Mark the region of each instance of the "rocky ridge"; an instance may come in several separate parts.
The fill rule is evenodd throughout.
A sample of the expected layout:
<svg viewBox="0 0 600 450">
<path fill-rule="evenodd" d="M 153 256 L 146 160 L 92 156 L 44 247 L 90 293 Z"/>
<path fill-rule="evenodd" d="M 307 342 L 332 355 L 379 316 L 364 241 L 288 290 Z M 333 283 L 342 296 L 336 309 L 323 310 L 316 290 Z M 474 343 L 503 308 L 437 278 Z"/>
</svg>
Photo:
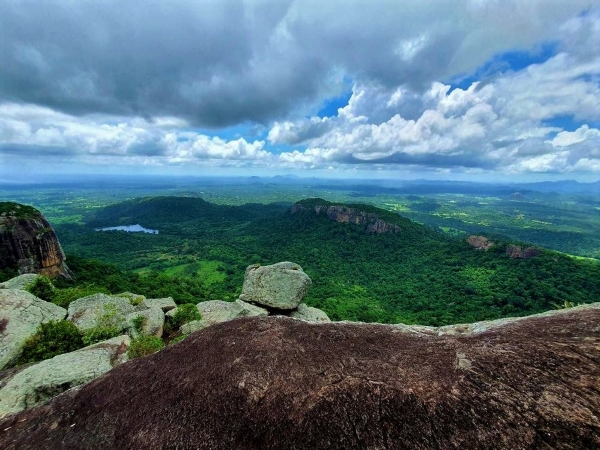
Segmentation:
<svg viewBox="0 0 600 450">
<path fill-rule="evenodd" d="M 600 379 L 600 303 L 530 317 L 476 325 L 438 328 L 351 323 L 312 324 L 283 317 L 252 317 L 214 325 L 159 353 L 123 364 L 88 384 L 70 390 L 44 405 L 9 416 L 0 422 L 0 447 L 8 449 L 61 448 L 276 448 L 280 449 L 439 448 L 598 448 L 600 444 L 600 397 L 596 380 Z"/>
<path fill-rule="evenodd" d="M 342 205 L 314 205 L 312 208 L 316 214 L 322 214 L 331 220 L 343 223 L 350 223 L 361 226 L 366 226 L 366 233 L 377 234 L 394 234 L 403 231 L 400 226 L 386 222 L 380 219 L 377 214 L 369 212 L 365 212 L 358 209 Z M 291 208 L 290 213 L 295 214 L 310 209 L 302 204 L 296 203 Z"/>
</svg>

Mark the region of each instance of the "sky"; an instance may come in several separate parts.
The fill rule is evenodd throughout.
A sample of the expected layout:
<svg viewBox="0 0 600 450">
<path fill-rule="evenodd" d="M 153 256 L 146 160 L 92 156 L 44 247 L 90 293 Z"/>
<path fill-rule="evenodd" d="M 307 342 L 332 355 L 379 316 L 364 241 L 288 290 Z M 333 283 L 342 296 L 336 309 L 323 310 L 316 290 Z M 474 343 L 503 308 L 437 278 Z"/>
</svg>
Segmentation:
<svg viewBox="0 0 600 450">
<path fill-rule="evenodd" d="M 210 0 L 200 1 L 117 0 L 0 0 L 0 179 L 34 178 L 40 174 L 111 173 L 115 174 L 260 175 L 286 174 L 356 178 L 513 180 L 572 179 L 591 182 L 600 179 L 600 3 L 596 0 L 317 0 Z"/>
</svg>

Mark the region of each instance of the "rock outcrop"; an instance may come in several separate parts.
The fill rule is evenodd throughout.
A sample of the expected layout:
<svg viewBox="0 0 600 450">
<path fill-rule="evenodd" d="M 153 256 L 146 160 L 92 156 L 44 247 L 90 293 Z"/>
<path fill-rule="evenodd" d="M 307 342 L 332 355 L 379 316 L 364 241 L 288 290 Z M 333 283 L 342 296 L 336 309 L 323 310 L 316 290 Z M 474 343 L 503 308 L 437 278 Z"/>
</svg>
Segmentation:
<svg viewBox="0 0 600 450">
<path fill-rule="evenodd" d="M 540 255 L 542 253 L 540 249 L 534 247 L 530 247 L 523 249 L 521 246 L 513 245 L 512 244 L 507 246 L 506 251 L 507 256 L 513 259 L 529 259 L 536 256 Z"/>
<path fill-rule="evenodd" d="M 53 320 L 63 320 L 67 313 L 65 309 L 51 303 L 42 300 L 23 290 L 0 289 L 0 370 L 15 362 L 22 353 L 22 347 L 27 339 L 35 333 L 39 325 Z"/>
<path fill-rule="evenodd" d="M 49 223 L 39 211 L 32 207 L 10 202 L 0 202 L 0 269 L 10 268 L 16 270 L 20 273 L 37 273 L 52 278 L 60 275 L 70 277 L 71 273 L 65 263 L 65 256 L 54 231 Z"/>
<path fill-rule="evenodd" d="M 331 220 L 344 223 L 350 223 L 361 226 L 365 226 L 368 233 L 376 234 L 389 233 L 398 233 L 403 230 L 400 226 L 383 221 L 375 213 L 365 212 L 358 209 L 342 205 L 316 205 L 311 208 L 317 213 L 325 215 Z M 307 207 L 301 204 L 294 204 L 290 210 L 291 214 L 296 214 L 301 211 L 306 211 Z"/>
<path fill-rule="evenodd" d="M 126 316 L 127 328 L 131 337 L 136 338 L 143 335 L 146 336 L 151 336 L 162 337 L 164 329 L 165 319 L 165 315 L 162 309 L 157 307 L 147 309 L 138 311 L 131 313 Z M 136 328 L 136 319 L 142 317 L 140 329 Z"/>
<path fill-rule="evenodd" d="M 263 306 L 280 310 L 293 310 L 298 306 L 308 291 L 311 281 L 299 265 L 291 262 L 281 262 L 275 264 L 266 266 L 256 265 L 251 265 L 246 269 L 242 292 L 239 299 L 246 302 L 251 302 Z"/>
<path fill-rule="evenodd" d="M 143 300 L 142 305 L 147 308 L 152 308 L 157 307 L 161 308 L 163 312 L 167 312 L 176 308 L 177 306 L 175 302 L 171 296 L 166 298 L 146 299 Z"/>
<path fill-rule="evenodd" d="M 217 324 L 151 356 L 130 361 L 82 387 L 67 391 L 44 405 L 12 415 L 0 421 L 0 449 L 78 448 L 232 448 L 323 449 L 404 448 L 600 448 L 600 326 L 600 303 L 485 327 L 482 331 L 439 335 L 436 328 L 344 323 L 311 324 L 283 317 L 255 317 Z"/>
<path fill-rule="evenodd" d="M 56 356 L 52 358 L 27 367 L 11 376 L 8 380 L 4 380 L 4 385 L 0 390 L 0 417 L 26 409 L 31 408 L 73 387 L 89 382 L 126 361 L 127 357 L 126 351 L 130 343 L 129 336 L 123 335 L 76 351 Z"/>
<path fill-rule="evenodd" d="M 13 289 L 24 290 L 38 278 L 41 276 L 37 274 L 23 274 L 8 280 L 0 284 L 0 289 Z"/>
<path fill-rule="evenodd" d="M 126 317 L 130 314 L 136 311 L 129 298 L 111 296 L 100 293 L 81 298 L 74 301 L 69 304 L 67 320 L 72 321 L 80 330 L 85 331 L 89 330 L 97 326 L 102 322 L 108 322 L 120 326 L 123 331 L 126 327 Z"/>
<path fill-rule="evenodd" d="M 319 323 L 330 322 L 330 320 L 326 313 L 319 309 L 303 304 L 299 304 L 297 309 L 292 311 L 289 315 L 289 317 L 300 320 L 313 323 Z"/>
<path fill-rule="evenodd" d="M 193 321 L 186 324 L 182 325 L 181 330 L 185 335 L 205 328 L 209 326 L 243 317 L 266 316 L 269 314 L 267 310 L 245 302 L 238 299 L 234 302 L 227 302 L 220 300 L 207 301 L 198 303 L 197 307 L 203 319 L 197 321 Z"/>
<path fill-rule="evenodd" d="M 467 241 L 472 247 L 486 251 L 493 246 L 494 246 L 494 243 L 490 241 L 485 237 L 483 236 L 472 235 L 467 238 Z"/>
</svg>

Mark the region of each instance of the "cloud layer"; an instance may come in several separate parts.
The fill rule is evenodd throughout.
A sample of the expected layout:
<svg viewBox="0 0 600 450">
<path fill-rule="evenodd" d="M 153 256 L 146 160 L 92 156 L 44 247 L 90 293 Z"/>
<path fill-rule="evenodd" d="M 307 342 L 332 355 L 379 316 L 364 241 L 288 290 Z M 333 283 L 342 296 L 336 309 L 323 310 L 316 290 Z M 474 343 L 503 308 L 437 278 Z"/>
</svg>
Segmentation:
<svg viewBox="0 0 600 450">
<path fill-rule="evenodd" d="M 403 166 L 462 171 L 502 171 L 510 173 L 600 172 L 600 9 L 590 0 L 563 0 L 379 1 L 336 1 L 234 0 L 154 2 L 128 1 L 81 2 L 0 0 L 0 156 L 76 160 L 85 163 L 172 165 L 201 164 L 278 168 L 374 168 Z M 500 58 L 500 65 L 483 74 L 480 69 L 509 50 L 534 55 L 551 42 L 554 54 L 537 64 L 514 68 Z M 352 86 L 350 102 L 333 117 L 319 117 L 315 114 L 327 100 L 341 94 Z M 249 129 L 257 125 L 265 132 L 254 138 L 249 132 L 235 137 L 221 130 L 231 126 Z M 473 84 L 450 85 L 475 74 Z"/>
</svg>

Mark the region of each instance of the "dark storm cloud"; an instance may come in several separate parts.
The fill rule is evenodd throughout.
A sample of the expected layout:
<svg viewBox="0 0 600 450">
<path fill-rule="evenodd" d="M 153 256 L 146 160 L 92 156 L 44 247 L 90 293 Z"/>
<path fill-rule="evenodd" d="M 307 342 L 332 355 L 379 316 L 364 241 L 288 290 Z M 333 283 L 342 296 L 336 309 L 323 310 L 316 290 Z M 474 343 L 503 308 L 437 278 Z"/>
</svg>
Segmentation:
<svg viewBox="0 0 600 450">
<path fill-rule="evenodd" d="M 536 23 L 513 29 L 498 17 L 498 23 L 482 24 L 480 16 L 495 18 L 498 14 L 481 7 L 480 2 L 430 1 L 388 1 L 370 2 L 255 0 L 172 1 L 168 2 L 113 0 L 99 2 L 33 1 L 0 1 L 0 101 L 38 104 L 72 114 L 101 113 L 150 117 L 170 115 L 187 118 L 194 125 L 216 127 L 246 122 L 265 122 L 300 114 L 321 103 L 323 98 L 339 95 L 345 79 L 365 80 L 387 86 L 407 85 L 418 89 L 433 81 L 475 68 L 494 52 L 518 42 L 523 45 L 532 40 L 543 38 L 549 16 L 557 23 L 579 6 L 559 7 L 561 2 L 534 2 L 541 15 Z"/>
</svg>

